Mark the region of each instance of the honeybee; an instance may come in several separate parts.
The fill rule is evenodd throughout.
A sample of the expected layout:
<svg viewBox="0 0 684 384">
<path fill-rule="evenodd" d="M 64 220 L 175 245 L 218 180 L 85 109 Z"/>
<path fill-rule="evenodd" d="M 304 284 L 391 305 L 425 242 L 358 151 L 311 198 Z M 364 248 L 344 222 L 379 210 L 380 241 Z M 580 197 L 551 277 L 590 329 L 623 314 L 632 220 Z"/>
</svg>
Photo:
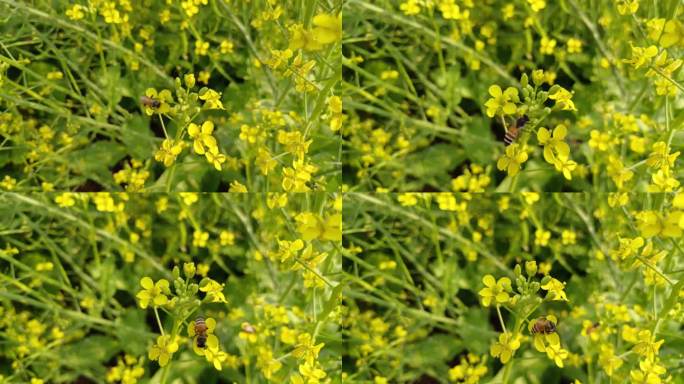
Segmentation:
<svg viewBox="0 0 684 384">
<path fill-rule="evenodd" d="M 241 330 L 246 333 L 250 334 L 254 334 L 256 331 L 256 329 L 249 323 L 245 322 L 241 324 Z"/>
<path fill-rule="evenodd" d="M 587 328 L 586 333 L 588 335 L 589 335 L 594 332 L 597 332 L 600 326 L 600 322 L 596 322 L 591 325 L 591 326 Z"/>
<path fill-rule="evenodd" d="M 161 105 L 161 101 L 147 96 L 143 96 L 139 99 L 144 106 L 149 107 L 154 109 L 158 109 Z"/>
<path fill-rule="evenodd" d="M 532 333 L 535 334 L 539 333 L 544 334 L 550 334 L 556 332 L 556 325 L 544 317 L 539 317 L 535 322 L 532 328 Z"/>
<path fill-rule="evenodd" d="M 198 317 L 195 321 L 194 327 L 196 338 L 197 348 L 206 348 L 207 332 L 208 328 L 203 317 Z"/>
<path fill-rule="evenodd" d="M 506 145 L 512 144 L 517 138 L 520 132 L 523 128 L 525 124 L 529 121 L 528 115 L 524 115 L 517 119 L 508 129 L 504 137 L 504 141 Z"/>
</svg>

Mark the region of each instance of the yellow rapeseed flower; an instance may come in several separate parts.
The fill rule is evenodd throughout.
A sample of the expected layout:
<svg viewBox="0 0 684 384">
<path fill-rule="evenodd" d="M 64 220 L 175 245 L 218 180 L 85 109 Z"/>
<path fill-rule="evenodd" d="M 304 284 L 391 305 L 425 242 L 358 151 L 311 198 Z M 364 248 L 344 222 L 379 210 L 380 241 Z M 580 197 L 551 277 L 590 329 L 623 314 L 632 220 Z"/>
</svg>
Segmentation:
<svg viewBox="0 0 684 384">
<path fill-rule="evenodd" d="M 489 117 L 493 117 L 497 114 L 504 115 L 512 115 L 518 110 L 515 103 L 519 102 L 518 89 L 509 86 L 504 92 L 498 85 L 493 85 L 489 87 L 488 92 L 492 97 L 484 103 L 487 108 L 486 112 Z"/>
<path fill-rule="evenodd" d="M 502 277 L 497 281 L 493 276 L 488 274 L 483 277 L 482 281 L 485 287 L 479 291 L 479 294 L 482 298 L 482 304 L 486 307 L 490 306 L 493 300 L 497 304 L 506 303 L 509 299 L 509 294 L 506 292 L 511 290 L 511 280 L 507 277 Z"/>
<path fill-rule="evenodd" d="M 203 123 L 201 127 L 191 122 L 188 127 L 188 133 L 191 138 L 194 139 L 193 148 L 196 153 L 201 155 L 210 150 L 217 147 L 217 141 L 212 135 L 214 129 L 214 125 L 212 121 L 208 120 Z"/>
<path fill-rule="evenodd" d="M 144 290 L 139 291 L 136 296 L 139 300 L 139 304 L 144 310 L 151 303 L 153 307 L 162 306 L 168 302 L 168 297 L 164 294 L 170 294 L 169 283 L 166 279 L 161 279 L 155 283 L 153 281 L 150 277 L 144 277 L 140 280 L 140 284 Z"/>
<path fill-rule="evenodd" d="M 157 342 L 149 348 L 148 356 L 150 360 L 158 360 L 160 366 L 162 367 L 168 364 L 171 357 L 178 349 L 178 344 L 176 340 L 172 340 L 170 335 L 162 335 L 157 338 Z"/>
<path fill-rule="evenodd" d="M 495 344 L 490 347 L 490 354 L 494 357 L 498 357 L 501 361 L 501 363 L 505 364 L 509 361 L 516 351 L 520 346 L 521 335 L 519 334 L 503 333 L 499 335 L 499 340 Z"/>
<path fill-rule="evenodd" d="M 506 147 L 504 155 L 498 159 L 497 164 L 497 168 L 500 170 L 506 170 L 510 176 L 514 176 L 520 171 L 522 163 L 528 160 L 528 155 L 526 150 L 524 146 L 520 146 L 518 143 L 514 143 Z"/>
<path fill-rule="evenodd" d="M 554 278 L 552 278 L 546 283 L 541 286 L 542 289 L 548 291 L 547 297 L 548 297 L 555 301 L 568 301 L 567 297 L 564 291 L 565 285 L 566 284 Z"/>
<path fill-rule="evenodd" d="M 312 23 L 314 26 L 312 33 L 315 40 L 319 43 L 325 45 L 340 41 L 342 37 L 342 16 L 340 12 L 337 16 L 325 13 L 314 16 Z"/>
</svg>

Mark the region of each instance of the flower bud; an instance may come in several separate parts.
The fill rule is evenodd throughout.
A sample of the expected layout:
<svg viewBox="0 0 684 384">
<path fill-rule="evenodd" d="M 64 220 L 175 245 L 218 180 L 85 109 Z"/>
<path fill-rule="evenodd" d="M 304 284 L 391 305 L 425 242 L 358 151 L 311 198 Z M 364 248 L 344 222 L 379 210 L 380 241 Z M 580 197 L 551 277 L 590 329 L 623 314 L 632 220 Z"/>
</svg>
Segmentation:
<svg viewBox="0 0 684 384">
<path fill-rule="evenodd" d="M 525 279 L 520 275 L 516 280 L 516 284 L 520 292 L 524 291 L 524 289 L 526 285 Z"/>
<path fill-rule="evenodd" d="M 535 85 L 538 86 L 542 85 L 545 79 L 544 73 L 543 70 L 534 70 L 532 74 L 532 78 Z"/>
<path fill-rule="evenodd" d="M 195 274 L 196 270 L 195 265 L 193 262 L 188 262 L 190 263 L 184 263 L 183 270 L 184 268 L 184 273 L 187 278 L 193 278 Z"/>
<path fill-rule="evenodd" d="M 190 294 L 193 295 L 197 294 L 199 288 L 198 284 L 194 283 L 193 283 L 188 286 L 188 287 Z"/>
<path fill-rule="evenodd" d="M 528 88 L 524 88 L 523 87 L 522 92 L 524 99 L 528 99 L 530 95 L 530 92 Z"/>
<path fill-rule="evenodd" d="M 539 291 L 540 287 L 540 283 L 535 281 L 530 284 L 530 289 L 533 294 Z"/>
<path fill-rule="evenodd" d="M 523 73 L 521 77 L 521 78 L 520 82 L 523 89 L 524 90 L 527 86 L 529 82 L 529 81 L 528 77 L 526 73 Z"/>
<path fill-rule="evenodd" d="M 542 277 L 541 284 L 543 285 L 547 284 L 551 279 L 551 276 L 547 275 L 546 276 L 545 275 L 543 279 Z"/>
<path fill-rule="evenodd" d="M 514 273 L 516 277 L 520 277 L 521 275 L 521 268 L 519 264 L 516 264 L 514 268 Z"/>
<path fill-rule="evenodd" d="M 174 287 L 177 294 L 179 294 L 184 291 L 185 291 L 185 283 L 182 279 L 178 278 L 179 279 L 174 280 Z"/>
<path fill-rule="evenodd" d="M 537 266 L 536 261 L 532 260 L 533 261 L 527 261 L 525 264 L 525 269 L 528 276 L 531 277 L 535 275 L 537 271 Z"/>
<path fill-rule="evenodd" d="M 187 88 L 191 88 L 194 87 L 195 83 L 195 77 L 193 73 L 189 73 L 184 76 L 184 81 Z"/>
</svg>

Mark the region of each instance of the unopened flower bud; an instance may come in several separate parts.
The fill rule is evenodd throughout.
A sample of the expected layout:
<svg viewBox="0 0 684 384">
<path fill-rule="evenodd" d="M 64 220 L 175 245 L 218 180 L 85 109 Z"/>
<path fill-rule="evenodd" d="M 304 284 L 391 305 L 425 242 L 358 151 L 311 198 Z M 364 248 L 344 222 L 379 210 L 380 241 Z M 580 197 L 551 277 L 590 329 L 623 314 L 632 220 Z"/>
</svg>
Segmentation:
<svg viewBox="0 0 684 384">
<path fill-rule="evenodd" d="M 184 263 L 183 269 L 184 267 L 184 273 L 187 278 L 193 278 L 195 274 L 196 270 L 195 264 L 192 262 L 188 262 L 190 263 Z"/>
</svg>

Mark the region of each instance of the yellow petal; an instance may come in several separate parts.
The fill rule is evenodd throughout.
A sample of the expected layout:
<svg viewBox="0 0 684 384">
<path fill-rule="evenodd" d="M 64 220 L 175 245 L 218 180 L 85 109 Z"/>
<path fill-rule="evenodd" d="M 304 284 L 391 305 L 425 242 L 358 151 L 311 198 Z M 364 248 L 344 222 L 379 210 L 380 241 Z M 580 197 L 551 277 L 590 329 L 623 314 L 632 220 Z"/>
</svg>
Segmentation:
<svg viewBox="0 0 684 384">
<path fill-rule="evenodd" d="M 550 138 L 550 134 L 549 132 L 546 128 L 542 127 L 538 130 L 537 134 L 537 138 L 538 140 L 541 145 L 545 145 L 548 141 Z"/>
<path fill-rule="evenodd" d="M 213 349 L 218 349 L 219 345 L 218 346 L 219 341 L 217 337 L 215 335 L 211 334 L 212 335 L 208 335 L 206 344 L 208 348 Z"/>
<path fill-rule="evenodd" d="M 500 157 L 497 162 L 497 169 L 502 170 L 502 171 L 506 169 L 507 168 L 510 161 L 510 159 L 506 157 Z"/>
<path fill-rule="evenodd" d="M 159 365 L 162 367 L 168 364 L 168 363 L 170 356 L 168 353 L 161 353 L 159 356 Z"/>
<path fill-rule="evenodd" d="M 493 85 L 489 87 L 488 91 L 491 96 L 497 98 L 495 97 L 499 97 L 502 95 L 502 91 L 500 87 L 497 85 Z"/>
<path fill-rule="evenodd" d="M 552 334 L 544 335 L 546 342 L 550 345 L 555 345 L 560 346 L 560 339 L 557 333 L 550 333 Z"/>
<path fill-rule="evenodd" d="M 516 175 L 519 171 L 519 166 L 517 163 L 511 162 L 510 163 L 507 170 L 509 175 L 512 176 Z"/>
<path fill-rule="evenodd" d="M 165 304 L 168 302 L 168 298 L 166 296 L 162 295 L 159 295 L 154 298 L 154 305 L 156 306 L 160 306 Z"/>
<path fill-rule="evenodd" d="M 550 146 L 545 146 L 543 152 L 543 156 L 545 160 L 546 161 L 551 164 L 556 164 L 556 159 Z"/>
<path fill-rule="evenodd" d="M 497 302 L 502 303 L 504 303 L 508 301 L 509 297 L 508 293 L 502 292 L 498 294 L 497 293 L 496 298 Z"/>
<path fill-rule="evenodd" d="M 140 299 L 140 306 L 142 309 L 146 309 L 148 307 L 149 303 L 149 299 Z"/>
<path fill-rule="evenodd" d="M 160 291 L 167 292 L 169 291 L 169 283 L 167 280 L 163 279 L 160 279 L 155 285 Z"/>
<path fill-rule="evenodd" d="M 152 346 L 149 351 L 148 354 L 149 359 L 151 360 L 155 360 L 159 357 L 160 353 L 161 350 L 157 347 L 156 346 Z"/>
<path fill-rule="evenodd" d="M 482 281 L 486 287 L 492 287 L 496 285 L 496 281 L 494 277 L 490 274 L 488 274 L 483 277 Z"/>
<path fill-rule="evenodd" d="M 193 143 L 193 148 L 196 154 L 201 155 L 205 154 L 205 150 L 200 140 L 195 140 Z"/>
<path fill-rule="evenodd" d="M 528 160 L 528 155 L 526 151 L 521 151 L 516 157 L 517 162 L 521 164 Z"/>
<path fill-rule="evenodd" d="M 556 143 L 555 148 L 559 155 L 562 157 L 568 158 L 569 157 L 570 149 L 568 144 L 564 142 L 560 142 Z"/>
<path fill-rule="evenodd" d="M 311 22 L 316 26 L 313 31 L 316 41 L 322 44 L 328 44 L 341 39 L 342 33 L 342 25 L 341 14 L 337 16 L 323 13 L 315 16 Z"/>
<path fill-rule="evenodd" d="M 482 299 L 482 303 L 484 307 L 489 307 L 491 303 L 491 297 L 489 296 L 484 296 Z"/>
<path fill-rule="evenodd" d="M 503 108 L 504 113 L 510 115 L 515 113 L 517 109 L 515 104 L 511 103 L 506 103 Z"/>
<path fill-rule="evenodd" d="M 153 280 L 149 277 L 143 277 L 140 281 L 140 285 L 145 289 L 149 290 L 153 288 L 154 286 Z"/>
<path fill-rule="evenodd" d="M 504 287 L 508 287 L 511 285 L 511 281 L 510 278 L 506 277 L 501 277 L 503 278 L 500 278 L 497 284 L 498 285 L 500 285 Z"/>
<path fill-rule="evenodd" d="M 205 320 L 205 324 L 206 324 L 208 329 L 206 330 L 210 333 L 214 333 L 213 332 L 216 326 L 216 320 L 213 318 L 210 317 Z"/>
<path fill-rule="evenodd" d="M 173 353 L 177 351 L 179 347 L 177 342 L 174 341 L 167 345 L 167 351 L 171 353 Z"/>
<path fill-rule="evenodd" d="M 214 128 L 214 125 L 212 121 L 208 120 L 209 121 L 205 121 L 202 125 L 202 134 L 209 135 L 213 132 Z"/>
<path fill-rule="evenodd" d="M 562 140 L 564 139 L 567 133 L 567 129 L 565 125 L 560 124 L 554 129 L 553 136 L 555 139 Z"/>
<path fill-rule="evenodd" d="M 199 135 L 200 131 L 200 130 L 199 126 L 193 123 L 190 123 L 188 127 L 188 134 L 189 134 L 191 138 L 195 138 Z"/>
</svg>

